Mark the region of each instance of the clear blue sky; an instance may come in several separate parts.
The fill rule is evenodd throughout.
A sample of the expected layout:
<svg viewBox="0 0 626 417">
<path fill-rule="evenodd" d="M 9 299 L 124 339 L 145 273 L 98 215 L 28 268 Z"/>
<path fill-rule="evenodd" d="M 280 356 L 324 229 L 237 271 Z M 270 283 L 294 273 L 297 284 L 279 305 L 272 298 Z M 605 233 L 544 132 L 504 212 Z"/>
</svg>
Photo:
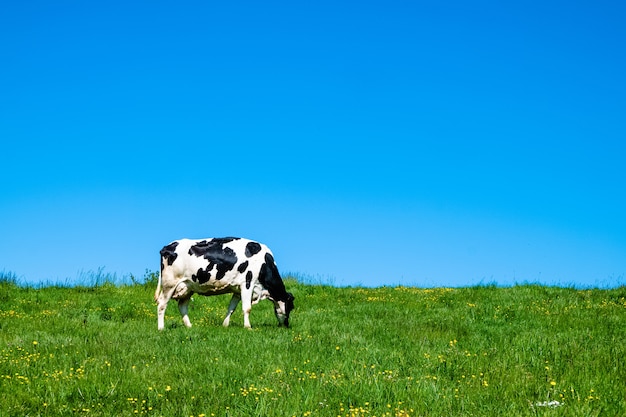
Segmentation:
<svg viewBox="0 0 626 417">
<path fill-rule="evenodd" d="M 411 1 L 219 2 L 111 1 L 9 1 L 0 12 L 0 271 L 17 275 L 24 282 L 71 282 L 98 268 L 120 277 L 159 269 L 159 248 L 177 238 L 240 236 L 259 240 L 273 248 L 280 270 L 339 285 L 382 285 L 459 286 L 487 283 L 506 285 L 528 282 L 585 286 L 614 286 L 626 283 L 626 3 L 618 1 L 454 2 Z"/>
</svg>

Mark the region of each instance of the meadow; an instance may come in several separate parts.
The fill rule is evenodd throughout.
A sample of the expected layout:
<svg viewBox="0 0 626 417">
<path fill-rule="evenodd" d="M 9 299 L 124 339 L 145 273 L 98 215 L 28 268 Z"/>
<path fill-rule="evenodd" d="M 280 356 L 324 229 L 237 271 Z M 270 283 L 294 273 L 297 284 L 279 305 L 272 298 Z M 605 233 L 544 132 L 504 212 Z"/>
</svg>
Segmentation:
<svg viewBox="0 0 626 417">
<path fill-rule="evenodd" d="M 19 286 L 12 278 L 0 278 L 0 416 L 322 416 L 337 417 L 378 416 L 626 416 L 626 287 L 582 290 L 531 285 L 509 287 L 481 286 L 462 288 L 412 288 L 408 287 L 346 288 L 301 283 L 292 278 L 285 279 L 287 287 L 296 297 L 290 329 L 278 328 L 270 301 L 255 304 L 251 314 L 252 330 L 244 330 L 240 308 L 233 315 L 229 329 L 221 326 L 230 296 L 207 297 L 195 296 L 190 308 L 191 330 L 183 326 L 175 303 L 171 301 L 166 314 L 166 330 L 157 332 L 156 307 L 153 302 L 154 274 L 147 273 L 144 281 L 124 286 L 101 281 L 88 286 L 49 286 L 38 288 Z"/>
</svg>

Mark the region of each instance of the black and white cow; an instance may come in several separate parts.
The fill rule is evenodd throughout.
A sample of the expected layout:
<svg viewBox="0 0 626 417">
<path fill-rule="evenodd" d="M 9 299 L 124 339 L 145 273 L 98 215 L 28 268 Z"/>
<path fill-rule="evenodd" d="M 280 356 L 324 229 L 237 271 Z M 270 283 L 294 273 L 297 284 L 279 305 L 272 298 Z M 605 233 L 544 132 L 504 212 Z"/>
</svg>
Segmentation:
<svg viewBox="0 0 626 417">
<path fill-rule="evenodd" d="M 247 239 L 230 237 L 197 240 L 183 239 L 172 242 L 161 250 L 161 270 L 154 298 L 158 305 L 158 329 L 163 331 L 165 310 L 170 299 L 178 300 L 179 311 L 186 326 L 192 327 L 188 315 L 188 306 L 191 296 L 195 293 L 208 296 L 233 293 L 223 325 L 228 326 L 233 312 L 241 300 L 245 327 L 251 328 L 249 317 L 252 305 L 266 298 L 273 301 L 275 313 L 280 325 L 289 326 L 289 314 L 294 307 L 292 294 L 287 292 L 278 271 L 271 251 L 267 246 Z"/>
</svg>

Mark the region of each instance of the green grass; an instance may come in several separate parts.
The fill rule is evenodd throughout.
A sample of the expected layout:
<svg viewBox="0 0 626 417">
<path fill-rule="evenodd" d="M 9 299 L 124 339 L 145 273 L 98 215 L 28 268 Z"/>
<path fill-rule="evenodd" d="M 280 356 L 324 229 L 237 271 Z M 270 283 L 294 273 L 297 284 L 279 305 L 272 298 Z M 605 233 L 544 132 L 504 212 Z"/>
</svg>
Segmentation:
<svg viewBox="0 0 626 417">
<path fill-rule="evenodd" d="M 10 279 L 0 280 L 0 416 L 306 416 L 626 416 L 626 287 L 607 290 L 580 290 L 529 285 L 506 288 L 487 286 L 454 289 L 391 287 L 371 289 L 305 285 L 288 278 L 286 285 L 297 296 L 290 329 L 277 328 L 271 303 L 265 301 L 253 307 L 251 319 L 254 330 L 244 330 L 240 309 L 232 317 L 230 329 L 220 326 L 230 297 L 195 297 L 189 313 L 194 328 L 184 328 L 174 301 L 166 311 L 166 330 L 158 333 L 152 284 L 119 286 L 104 282 L 92 287 L 47 287 L 38 289 L 22 287 Z M 552 408 L 537 404 L 556 400 L 562 405 Z"/>
</svg>

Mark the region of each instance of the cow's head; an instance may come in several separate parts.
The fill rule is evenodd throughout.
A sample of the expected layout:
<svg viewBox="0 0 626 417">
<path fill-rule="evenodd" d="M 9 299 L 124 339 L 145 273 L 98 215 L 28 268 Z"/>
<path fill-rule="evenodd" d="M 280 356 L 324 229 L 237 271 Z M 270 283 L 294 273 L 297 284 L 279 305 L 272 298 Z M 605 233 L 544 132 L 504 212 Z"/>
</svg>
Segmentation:
<svg viewBox="0 0 626 417">
<path fill-rule="evenodd" d="M 284 325 L 285 327 L 289 327 L 289 317 L 290 313 L 294 308 L 294 304 L 293 302 L 295 298 L 292 293 L 287 293 L 287 297 L 285 301 L 277 301 L 274 303 L 275 307 L 275 313 L 279 323 L 279 326 Z"/>
</svg>

